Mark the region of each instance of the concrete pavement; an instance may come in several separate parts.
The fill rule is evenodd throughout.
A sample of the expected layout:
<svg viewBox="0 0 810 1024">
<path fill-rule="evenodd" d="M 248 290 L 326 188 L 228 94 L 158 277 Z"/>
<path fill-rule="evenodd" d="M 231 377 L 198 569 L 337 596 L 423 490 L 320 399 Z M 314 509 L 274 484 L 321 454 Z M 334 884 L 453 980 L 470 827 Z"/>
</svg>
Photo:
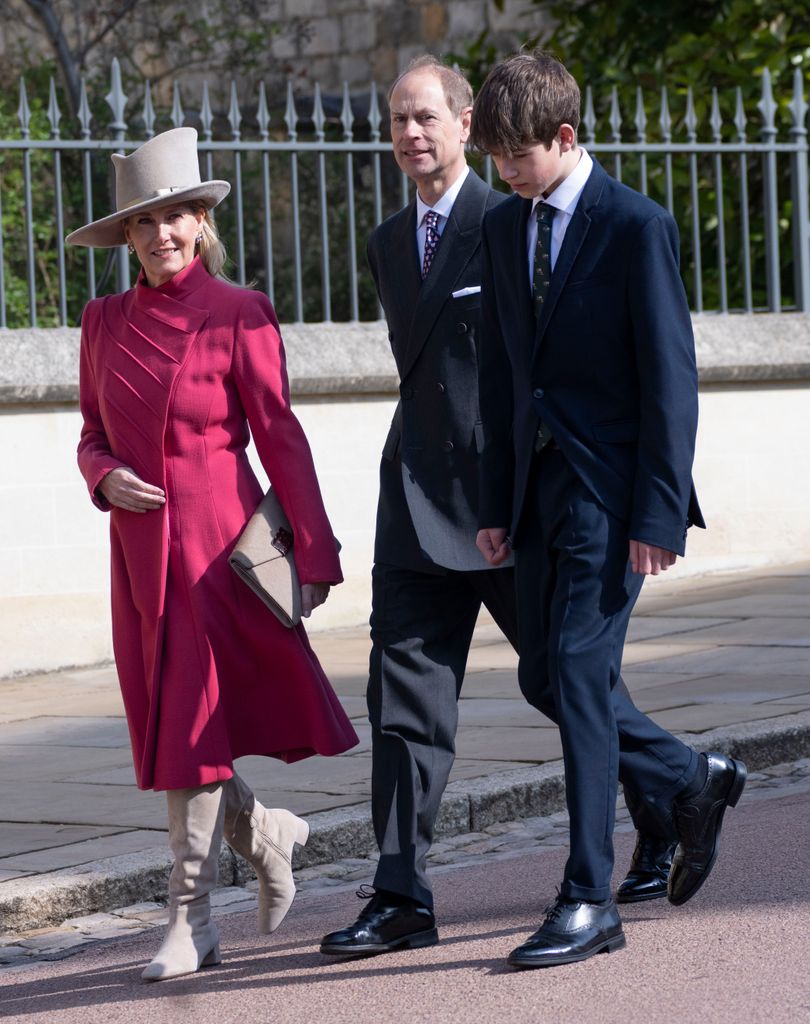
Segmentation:
<svg viewBox="0 0 810 1024">
<path fill-rule="evenodd" d="M 106 667 L 0 681 L 0 931 L 39 927 L 81 914 L 161 896 L 169 867 L 163 795 L 139 792 L 134 786 L 126 727 L 113 670 Z M 683 735 L 701 749 L 726 749 L 746 758 L 754 768 L 810 755 L 810 564 L 721 577 L 650 581 L 633 618 L 623 673 L 638 705 L 668 728 Z M 516 657 L 492 624 L 484 623 L 477 630 L 461 701 L 456 764 L 439 825 L 440 837 L 479 830 L 496 822 L 557 811 L 562 805 L 561 751 L 555 727 L 523 702 L 515 679 Z M 332 759 L 313 758 L 290 767 L 264 758 L 243 758 L 238 766 L 263 803 L 287 807 L 310 818 L 314 833 L 299 862 L 304 866 L 365 854 L 374 847 L 368 816 L 370 745 L 364 696 L 368 650 L 367 630 L 317 633 L 312 640 L 360 736 L 361 744 L 347 755 Z M 245 883 L 244 866 L 225 849 L 221 863 L 222 884 Z"/>
<path fill-rule="evenodd" d="M 491 835 L 447 844 L 442 866 L 434 869 L 440 943 L 432 948 L 341 962 L 318 954 L 317 945 L 324 932 L 352 920 L 360 905 L 352 891 L 356 883 L 304 889 L 280 931 L 269 937 L 256 936 L 254 906 L 233 914 L 220 904 L 218 916 L 224 963 L 195 975 L 155 985 L 141 983 L 138 976 L 160 941 L 157 931 L 88 944 L 70 959 L 0 969 L 0 1016 L 16 1024 L 105 1024 L 109 1021 L 236 1024 L 246 1021 L 326 1021 L 341 1024 L 458 1024 L 473 1019 L 481 1024 L 552 1022 L 556 1024 L 702 1024 L 721 1020 L 745 1024 L 796 1024 L 807 1019 L 810 1008 L 810 976 L 807 971 L 809 852 L 804 829 L 796 826 L 810 816 L 810 761 L 752 778 L 740 805 L 726 816 L 721 855 L 710 880 L 691 902 L 677 909 L 664 900 L 621 907 L 627 948 L 577 964 L 540 971 L 513 972 L 504 962 L 508 952 L 536 928 L 559 880 L 566 853 L 557 824 L 533 820 L 489 830 Z M 633 837 L 625 821 L 616 837 L 617 866 L 627 863 Z"/>
</svg>

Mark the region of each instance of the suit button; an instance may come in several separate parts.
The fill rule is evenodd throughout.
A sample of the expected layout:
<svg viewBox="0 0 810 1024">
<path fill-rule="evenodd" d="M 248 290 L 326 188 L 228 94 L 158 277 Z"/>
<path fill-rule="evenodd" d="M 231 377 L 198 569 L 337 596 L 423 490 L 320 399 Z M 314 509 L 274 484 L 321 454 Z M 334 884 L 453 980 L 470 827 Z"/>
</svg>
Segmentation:
<svg viewBox="0 0 810 1024">
<path fill-rule="evenodd" d="M 441 394 L 445 392 L 446 389 L 444 384 L 441 382 L 437 382 L 436 386 L 436 390 Z"/>
<path fill-rule="evenodd" d="M 442 449 L 446 452 L 452 452 L 454 449 L 454 444 L 450 441 L 446 441 L 442 443 Z"/>
<path fill-rule="evenodd" d="M 542 399 L 544 396 L 544 390 L 540 388 L 536 388 L 533 392 L 533 397 L 536 399 Z"/>
<path fill-rule="evenodd" d="M 459 322 L 456 326 L 457 333 L 462 334 L 467 333 L 468 329 L 468 325 L 464 322 Z"/>
</svg>

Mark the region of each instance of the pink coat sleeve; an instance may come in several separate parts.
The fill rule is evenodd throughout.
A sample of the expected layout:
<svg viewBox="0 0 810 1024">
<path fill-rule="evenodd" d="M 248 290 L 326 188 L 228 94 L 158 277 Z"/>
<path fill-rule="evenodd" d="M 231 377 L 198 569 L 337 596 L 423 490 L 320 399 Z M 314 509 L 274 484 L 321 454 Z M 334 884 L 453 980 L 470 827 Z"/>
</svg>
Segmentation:
<svg viewBox="0 0 810 1024">
<path fill-rule="evenodd" d="M 80 360 L 80 380 L 79 399 L 83 422 L 77 454 L 79 468 L 86 481 L 93 503 L 103 511 L 110 511 L 111 505 L 97 489 L 104 477 L 113 469 L 126 465 L 112 455 L 104 428 L 99 406 L 99 399 L 92 356 L 94 329 L 97 319 L 98 304 L 94 301 L 86 307 L 82 320 Z"/>
<path fill-rule="evenodd" d="M 309 445 L 302 428 L 291 408 L 284 350 L 275 313 L 268 299 L 260 293 L 250 293 L 243 303 L 234 343 L 233 367 L 236 384 L 262 464 L 292 525 L 294 536 L 293 552 L 301 583 L 327 582 L 335 584 L 343 580 L 335 539 L 325 511 Z"/>
</svg>

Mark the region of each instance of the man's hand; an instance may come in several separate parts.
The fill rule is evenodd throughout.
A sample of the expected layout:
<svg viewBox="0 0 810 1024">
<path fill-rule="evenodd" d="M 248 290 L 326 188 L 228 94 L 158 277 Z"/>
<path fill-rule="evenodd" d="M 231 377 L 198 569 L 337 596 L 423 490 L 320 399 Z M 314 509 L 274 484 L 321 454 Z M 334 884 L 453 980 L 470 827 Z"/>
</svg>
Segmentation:
<svg viewBox="0 0 810 1024">
<path fill-rule="evenodd" d="M 142 481 L 130 467 L 120 467 L 113 470 L 103 477 L 97 488 L 112 506 L 140 514 L 162 507 L 165 503 L 165 495 L 162 489 Z"/>
<path fill-rule="evenodd" d="M 631 539 L 629 543 L 629 558 L 632 572 L 644 575 L 657 575 L 674 564 L 677 557 L 674 553 L 666 549 Z"/>
<path fill-rule="evenodd" d="M 477 535 L 476 546 L 490 566 L 497 566 L 507 559 L 511 552 L 511 543 L 508 537 L 506 528 L 491 528 L 480 530 Z"/>
<path fill-rule="evenodd" d="M 311 584 L 303 584 L 301 587 L 302 616 L 308 618 L 314 609 L 325 602 L 328 596 L 330 589 L 330 583 L 315 583 Z"/>
</svg>

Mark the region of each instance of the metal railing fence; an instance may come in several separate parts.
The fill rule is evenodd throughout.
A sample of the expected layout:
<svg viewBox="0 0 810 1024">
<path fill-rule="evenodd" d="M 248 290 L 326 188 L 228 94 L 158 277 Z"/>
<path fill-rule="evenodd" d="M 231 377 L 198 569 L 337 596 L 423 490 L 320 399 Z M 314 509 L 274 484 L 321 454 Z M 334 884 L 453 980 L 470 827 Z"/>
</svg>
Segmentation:
<svg viewBox="0 0 810 1024">
<path fill-rule="evenodd" d="M 364 258 L 365 238 L 374 226 L 409 200 L 413 188 L 396 166 L 383 134 L 383 113 L 377 87 L 372 83 L 368 97 L 352 99 L 346 86 L 339 101 L 324 100 L 318 85 L 305 118 L 288 84 L 284 113 L 274 121 L 263 84 L 249 118 L 244 118 L 233 82 L 226 114 L 214 115 L 207 82 L 203 83 L 199 108 L 187 115 L 177 82 L 169 115 L 156 113 L 147 81 L 135 126 L 140 138 L 131 138 L 119 63 L 114 60 L 106 103 L 111 113 L 104 138 L 93 134 L 96 120 L 83 82 L 76 136 L 64 136 L 56 86 L 51 79 L 48 104 L 33 114 L 23 80 L 16 113 L 20 137 L 0 139 L 0 327 L 76 323 L 87 298 L 128 287 L 136 271 L 124 246 L 109 253 L 64 247 L 66 232 L 113 209 L 110 152 L 126 152 L 164 128 L 190 123 L 198 127 L 203 176 L 230 179 L 234 191 L 217 213 L 219 228 L 232 256 L 235 280 L 264 288 L 285 321 L 375 319 L 381 314 Z M 632 123 L 623 122 L 617 88 L 610 98 L 606 134 L 599 138 L 592 90 L 586 89 L 580 139 L 616 177 L 656 199 L 676 217 L 682 234 L 682 272 L 694 311 L 810 310 L 810 214 L 808 202 L 808 147 L 803 76 L 797 68 L 784 112 L 791 119 L 786 139 L 779 137 L 779 112 L 768 71 L 763 72 L 757 122 L 750 128 L 740 89 L 734 95 L 733 114 L 723 121 L 721 96 L 698 97 L 710 113 L 702 125 L 691 88 L 674 109 L 665 88 L 657 102 L 657 129 L 649 132 L 648 104 L 639 88 Z M 472 160 L 491 184 L 495 176 L 489 158 Z"/>
</svg>

